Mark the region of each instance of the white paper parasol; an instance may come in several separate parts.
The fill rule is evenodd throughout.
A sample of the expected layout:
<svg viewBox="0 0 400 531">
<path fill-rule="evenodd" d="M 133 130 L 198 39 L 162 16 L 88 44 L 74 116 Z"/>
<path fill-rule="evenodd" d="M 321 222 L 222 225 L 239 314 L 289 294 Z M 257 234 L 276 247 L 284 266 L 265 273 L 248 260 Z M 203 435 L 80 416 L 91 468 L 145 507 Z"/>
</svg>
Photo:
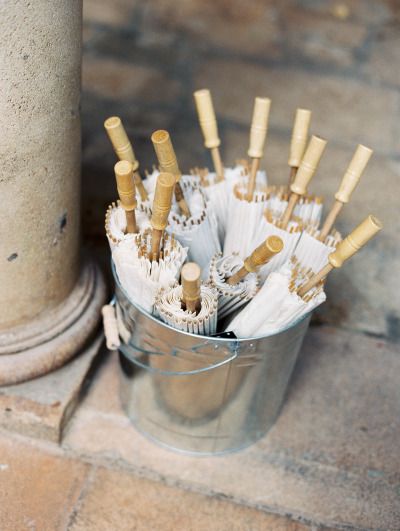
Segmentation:
<svg viewBox="0 0 400 531">
<path fill-rule="evenodd" d="M 275 236 L 270 236 L 255 249 L 244 261 L 236 255 L 229 256 L 221 258 L 220 256 L 214 257 L 210 270 L 210 278 L 211 284 L 217 288 L 219 293 L 218 309 L 220 318 L 224 317 L 232 312 L 237 310 L 251 299 L 255 295 L 258 285 L 258 278 L 255 273 L 274 256 L 282 251 L 283 243 L 281 239 Z"/>
<path fill-rule="evenodd" d="M 295 257 L 282 266 L 278 271 L 271 273 L 258 293 L 253 299 L 233 320 L 227 327 L 226 331 L 233 331 L 238 338 L 256 337 L 275 333 L 293 324 L 307 314 L 324 301 L 326 297 L 323 288 L 323 281 L 332 269 L 340 267 L 376 234 L 382 227 L 381 223 L 374 216 L 369 216 L 344 240 L 339 243 L 335 251 L 329 255 L 328 262 L 319 272 L 315 274 L 300 265 Z"/>
<path fill-rule="evenodd" d="M 158 262 L 148 258 L 151 250 L 151 233 L 148 229 L 138 235 L 128 235 L 113 248 L 112 257 L 118 278 L 122 286 L 131 300 L 147 311 L 151 313 L 159 289 L 163 287 L 169 287 L 175 284 L 179 277 L 182 265 L 186 259 L 187 251 L 181 244 L 167 234 L 165 234 L 162 253 Z"/>
<path fill-rule="evenodd" d="M 242 280 L 234 285 L 227 284 L 226 279 L 230 277 L 240 269 L 243 265 L 243 261 L 238 255 L 232 255 L 224 257 L 220 254 L 213 257 L 210 266 L 210 272 L 209 276 L 211 285 L 218 290 L 218 316 L 220 320 L 233 312 L 237 310 L 252 299 L 257 292 L 259 285 L 258 275 L 255 273 L 250 273 Z"/>
<path fill-rule="evenodd" d="M 168 324 L 179 330 L 200 335 L 212 335 L 216 333 L 217 327 L 217 319 L 218 297 L 217 290 L 207 285 L 201 285 L 200 279 L 201 275 L 201 271 L 198 265 L 192 262 L 186 264 L 182 269 L 182 285 L 177 285 L 169 289 L 165 289 L 160 291 L 157 298 L 154 310 L 155 315 Z"/>
</svg>

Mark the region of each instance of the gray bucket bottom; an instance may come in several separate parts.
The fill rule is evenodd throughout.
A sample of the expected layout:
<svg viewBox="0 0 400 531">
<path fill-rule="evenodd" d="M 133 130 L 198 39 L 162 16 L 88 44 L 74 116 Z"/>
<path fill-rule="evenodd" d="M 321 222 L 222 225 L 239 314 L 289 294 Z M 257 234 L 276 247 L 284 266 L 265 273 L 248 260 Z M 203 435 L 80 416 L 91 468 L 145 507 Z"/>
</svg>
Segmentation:
<svg viewBox="0 0 400 531">
<path fill-rule="evenodd" d="M 300 347 L 309 323 L 310 315 L 287 329 L 268 337 L 238 340 L 204 337 L 180 332 L 159 321 L 132 303 L 123 291 L 116 278 L 116 304 L 118 327 L 122 341 L 120 349 L 121 373 L 121 398 L 124 409 L 138 430 L 154 440 L 175 450 L 199 454 L 218 454 L 237 450 L 255 442 L 270 429 L 278 415 Z"/>
</svg>

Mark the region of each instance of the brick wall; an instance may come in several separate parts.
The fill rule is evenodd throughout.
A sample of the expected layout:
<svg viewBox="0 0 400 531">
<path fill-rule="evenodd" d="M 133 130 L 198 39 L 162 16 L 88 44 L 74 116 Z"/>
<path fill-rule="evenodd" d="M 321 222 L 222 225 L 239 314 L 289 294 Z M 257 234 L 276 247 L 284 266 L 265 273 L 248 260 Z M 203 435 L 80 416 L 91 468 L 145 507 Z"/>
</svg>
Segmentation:
<svg viewBox="0 0 400 531">
<path fill-rule="evenodd" d="M 318 323 L 326 322 L 397 340 L 400 333 L 400 292 L 397 276 L 400 260 L 398 247 L 399 217 L 397 213 L 400 172 L 400 91 L 400 5 L 397 1 L 357 0 L 334 1 L 326 0 L 246 0 L 202 0 L 84 0 L 84 48 L 82 109 L 84 160 L 84 231 L 86 239 L 105 264 L 108 260 L 103 232 L 103 215 L 106 205 L 116 197 L 112 169 L 114 157 L 101 125 L 107 116 L 117 114 L 123 117 L 143 168 L 152 166 L 155 160 L 149 137 L 154 129 L 165 128 L 171 132 L 182 167 L 186 169 L 194 165 L 211 165 L 203 146 L 191 95 L 196 88 L 209 87 L 212 91 L 219 121 L 223 156 L 228 165 L 246 154 L 253 97 L 264 94 L 272 99 L 269 134 L 263 163 L 272 183 L 286 183 L 288 147 L 295 107 L 304 106 L 313 109 L 312 131 L 328 139 L 328 147 L 311 190 L 325 194 L 329 201 L 358 142 L 374 148 L 375 154 L 350 205 L 344 212 L 338 227 L 345 233 L 371 211 L 385 222 L 385 232 L 341 271 L 333 274 L 328 287 L 329 302 L 318 311 Z"/>
</svg>

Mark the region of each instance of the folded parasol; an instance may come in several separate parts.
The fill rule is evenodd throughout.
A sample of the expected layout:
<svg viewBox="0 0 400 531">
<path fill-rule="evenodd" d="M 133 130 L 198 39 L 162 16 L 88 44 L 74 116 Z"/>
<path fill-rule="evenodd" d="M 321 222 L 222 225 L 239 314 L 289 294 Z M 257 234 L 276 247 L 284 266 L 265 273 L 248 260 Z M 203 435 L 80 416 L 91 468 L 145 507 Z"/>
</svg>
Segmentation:
<svg viewBox="0 0 400 531">
<path fill-rule="evenodd" d="M 214 257 L 211 263 L 210 270 L 210 279 L 211 285 L 217 289 L 219 294 L 218 303 L 218 315 L 220 319 L 237 310 L 253 298 L 258 289 L 259 280 L 256 273 L 261 266 L 265 264 L 274 256 L 281 251 L 283 247 L 283 243 L 281 239 L 275 236 L 270 236 L 243 261 L 239 256 L 233 255 L 224 257 L 218 256 Z"/>
<path fill-rule="evenodd" d="M 253 299 L 233 320 L 225 330 L 234 332 L 238 338 L 262 336 L 275 333 L 294 324 L 326 299 L 322 282 L 333 268 L 341 267 L 345 261 L 352 256 L 376 234 L 382 227 L 381 222 L 372 216 L 368 216 L 354 231 L 338 244 L 336 250 L 329 255 L 328 264 L 315 274 L 301 266 L 295 258 L 289 261 L 279 270 L 270 275 L 258 293 Z"/>
<path fill-rule="evenodd" d="M 211 335 L 216 333 L 217 325 L 217 290 L 207 285 L 201 284 L 201 269 L 196 263 L 190 262 L 183 266 L 181 274 L 181 279 L 182 285 L 178 285 L 168 289 L 161 290 L 157 298 L 155 305 L 154 312 L 161 320 L 179 330 L 200 335 Z"/>
</svg>

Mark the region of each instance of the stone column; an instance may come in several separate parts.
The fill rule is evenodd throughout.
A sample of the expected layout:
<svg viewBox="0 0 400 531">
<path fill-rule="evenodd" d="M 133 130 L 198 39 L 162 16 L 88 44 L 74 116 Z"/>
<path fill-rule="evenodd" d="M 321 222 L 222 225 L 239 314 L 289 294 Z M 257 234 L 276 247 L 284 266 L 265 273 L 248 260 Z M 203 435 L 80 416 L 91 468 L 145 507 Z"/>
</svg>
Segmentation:
<svg viewBox="0 0 400 531">
<path fill-rule="evenodd" d="M 80 259 L 80 176 L 81 148 L 79 104 L 80 100 L 82 0 L 3 0 L 0 4 L 0 113 L 1 119 L 0 154 L 0 384 L 16 382 L 31 378 L 58 367 L 78 351 L 97 325 L 99 308 L 104 298 L 104 286 L 94 265 L 86 261 L 82 267 Z"/>
</svg>

